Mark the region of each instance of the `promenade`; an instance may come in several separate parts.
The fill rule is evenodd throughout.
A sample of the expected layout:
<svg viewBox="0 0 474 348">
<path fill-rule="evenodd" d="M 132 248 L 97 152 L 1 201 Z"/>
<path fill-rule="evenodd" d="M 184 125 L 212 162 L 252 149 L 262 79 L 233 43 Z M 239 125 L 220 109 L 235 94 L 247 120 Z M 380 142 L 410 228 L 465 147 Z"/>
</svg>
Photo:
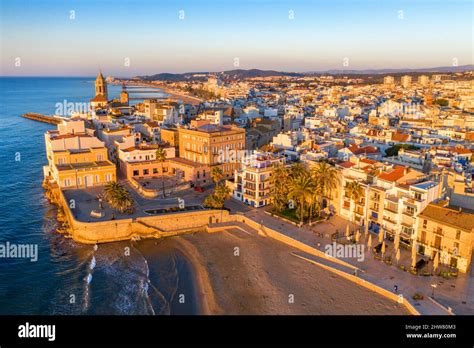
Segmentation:
<svg viewBox="0 0 474 348">
<path fill-rule="evenodd" d="M 395 292 L 395 284 L 398 289 L 397 294 L 401 294 L 410 301 L 421 314 L 430 315 L 449 315 L 450 313 L 446 308 L 451 307 L 454 314 L 468 314 L 474 312 L 474 286 L 472 269 L 470 274 L 459 274 L 457 278 L 445 279 L 439 276 L 416 276 L 397 267 L 396 260 L 392 265 L 388 265 L 379 260 L 375 259 L 372 250 L 365 249 L 364 261 L 359 261 L 355 258 L 340 258 L 344 261 L 362 270 L 360 277 L 389 291 Z M 265 213 L 265 209 L 254 209 L 230 198 L 225 204 L 234 213 L 238 212 L 258 223 L 273 229 L 317 249 L 324 251 L 327 244 L 332 244 L 331 234 L 337 231 L 344 234 L 348 224 L 351 231 L 355 229 L 356 225 L 350 223 L 346 220 L 338 216 L 333 216 L 327 221 L 316 224 L 310 227 L 306 225 L 300 228 L 283 220 Z M 411 264 L 411 252 L 400 247 L 401 253 L 400 264 L 404 265 L 408 270 Z M 411 297 L 416 293 L 422 293 L 425 299 L 415 302 Z M 394 253 L 393 243 L 387 240 L 387 255 Z M 376 244 L 378 235 L 372 234 L 372 247 Z M 363 236 L 360 241 L 361 244 L 367 245 L 367 237 Z M 425 267 L 431 271 L 431 263 Z M 434 301 L 428 298 L 433 295 L 434 290 Z M 437 284 L 433 290 L 432 284 Z M 395 260 L 395 254 L 391 257 Z"/>
</svg>

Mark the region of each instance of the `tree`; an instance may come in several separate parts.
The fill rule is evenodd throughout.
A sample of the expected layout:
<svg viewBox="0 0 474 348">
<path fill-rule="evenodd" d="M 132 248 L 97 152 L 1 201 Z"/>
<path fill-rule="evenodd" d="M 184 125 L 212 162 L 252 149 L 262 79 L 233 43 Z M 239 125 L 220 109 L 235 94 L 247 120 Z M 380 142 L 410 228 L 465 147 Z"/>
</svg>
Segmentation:
<svg viewBox="0 0 474 348">
<path fill-rule="evenodd" d="M 105 185 L 103 196 L 108 202 L 111 207 L 117 210 L 122 213 L 132 213 L 134 210 L 134 201 L 128 190 L 121 184 L 117 182 L 110 182 Z"/>
<path fill-rule="evenodd" d="M 164 148 L 160 146 L 159 146 L 157 150 L 156 151 L 156 158 L 157 162 L 161 163 L 161 170 L 162 184 L 163 198 L 167 197 L 166 196 L 165 193 L 164 174 L 164 163 L 166 159 L 166 152 Z"/>
<path fill-rule="evenodd" d="M 309 219 L 310 217 L 310 223 L 311 225 L 311 220 L 313 216 L 313 207 L 315 206 L 317 210 L 317 215 L 320 216 L 321 204 L 322 188 L 321 181 L 317 180 L 316 181 L 314 177 L 311 178 L 313 182 L 311 189 L 312 188 L 311 192 L 309 192 L 308 203 L 310 206 Z"/>
<path fill-rule="evenodd" d="M 355 181 L 354 181 L 347 183 L 345 188 L 346 192 L 350 199 L 356 202 L 363 196 L 363 189 L 359 182 Z"/>
<path fill-rule="evenodd" d="M 275 210 L 280 212 L 284 210 L 286 206 L 288 198 L 288 191 L 289 171 L 287 167 L 280 163 L 273 165 L 272 174 L 270 178 L 270 195 L 273 203 L 273 207 Z"/>
<path fill-rule="evenodd" d="M 224 175 L 222 169 L 219 167 L 216 166 L 211 169 L 211 178 L 213 181 L 213 182 L 217 184 L 223 179 Z"/>
<path fill-rule="evenodd" d="M 320 162 L 318 166 L 312 170 L 312 174 L 313 178 L 320 188 L 320 194 L 326 197 L 330 198 L 331 196 L 332 188 L 333 190 L 336 186 L 338 178 L 337 177 L 337 173 L 336 169 L 332 166 L 325 162 Z M 321 201 L 321 207 L 322 205 L 322 199 Z"/>
<path fill-rule="evenodd" d="M 311 193 L 314 188 L 314 184 L 310 175 L 305 171 L 298 175 L 294 175 L 289 183 L 289 187 L 288 198 L 295 200 L 298 204 L 298 213 L 301 223 L 303 223 L 305 214 L 305 203 L 310 200 Z"/>
</svg>

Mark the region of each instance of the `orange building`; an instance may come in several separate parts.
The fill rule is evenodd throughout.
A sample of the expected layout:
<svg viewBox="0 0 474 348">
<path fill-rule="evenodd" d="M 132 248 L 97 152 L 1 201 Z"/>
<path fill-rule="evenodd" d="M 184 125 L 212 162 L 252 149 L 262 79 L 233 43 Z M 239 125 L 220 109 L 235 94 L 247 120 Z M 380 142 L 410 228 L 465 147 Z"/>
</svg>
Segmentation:
<svg viewBox="0 0 474 348">
<path fill-rule="evenodd" d="M 225 178 L 233 178 L 235 169 L 240 169 L 240 163 L 238 153 L 245 150 L 245 129 L 232 126 L 224 126 L 212 125 L 207 122 L 203 124 L 189 129 L 183 128 L 178 128 L 179 140 L 179 156 L 182 164 L 186 163 L 189 166 L 193 166 L 196 168 L 195 177 L 201 176 L 200 169 L 205 169 L 209 174 L 213 166 L 219 166 L 222 170 Z"/>
</svg>

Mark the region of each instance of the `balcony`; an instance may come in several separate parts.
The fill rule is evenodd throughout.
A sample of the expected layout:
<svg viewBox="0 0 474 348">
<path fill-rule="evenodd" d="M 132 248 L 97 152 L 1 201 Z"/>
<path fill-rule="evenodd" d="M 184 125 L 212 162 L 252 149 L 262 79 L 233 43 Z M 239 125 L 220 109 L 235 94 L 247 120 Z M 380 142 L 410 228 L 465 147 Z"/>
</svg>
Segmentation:
<svg viewBox="0 0 474 348">
<path fill-rule="evenodd" d="M 390 212 L 394 214 L 398 214 L 398 207 L 392 205 L 388 205 L 384 207 L 384 210 Z"/>
<path fill-rule="evenodd" d="M 373 201 L 379 202 L 378 201 L 380 200 L 380 196 L 378 195 L 373 195 L 369 197 L 371 198 L 370 199 Z"/>
<path fill-rule="evenodd" d="M 444 233 L 442 229 L 433 229 L 433 232 L 435 235 L 444 236 Z"/>
<path fill-rule="evenodd" d="M 403 214 L 410 217 L 414 217 L 414 213 L 413 211 L 405 210 L 404 209 Z"/>
</svg>

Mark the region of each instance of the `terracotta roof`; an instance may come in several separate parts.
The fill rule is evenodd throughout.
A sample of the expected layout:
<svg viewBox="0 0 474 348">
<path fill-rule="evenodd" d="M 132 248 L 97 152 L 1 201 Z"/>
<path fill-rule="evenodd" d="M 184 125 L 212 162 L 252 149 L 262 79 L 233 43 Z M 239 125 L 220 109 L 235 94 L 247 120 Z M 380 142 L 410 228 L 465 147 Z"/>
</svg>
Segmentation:
<svg viewBox="0 0 474 348">
<path fill-rule="evenodd" d="M 346 162 L 341 162 L 336 164 L 344 168 L 349 168 L 355 165 L 355 164 L 349 161 L 344 161 Z"/>
<path fill-rule="evenodd" d="M 360 154 L 371 153 L 377 153 L 379 152 L 378 148 L 371 146 L 359 147 L 358 145 L 352 144 L 347 148 L 356 155 Z"/>
<path fill-rule="evenodd" d="M 359 161 L 365 163 L 369 164 L 373 164 L 377 163 L 377 161 L 366 158 L 364 158 Z"/>
<path fill-rule="evenodd" d="M 379 179 L 391 182 L 394 182 L 398 180 L 404 176 L 406 168 L 401 166 L 394 167 L 391 171 L 382 173 L 378 176 Z"/>
<path fill-rule="evenodd" d="M 398 133 L 393 133 L 392 136 L 391 140 L 401 142 L 405 142 L 409 140 L 410 136 L 409 134 L 400 133 L 396 132 Z"/>
<path fill-rule="evenodd" d="M 472 151 L 468 149 L 462 148 L 455 148 L 453 149 L 452 150 L 452 151 L 457 153 L 458 154 L 472 154 Z"/>
<path fill-rule="evenodd" d="M 99 94 L 97 95 L 89 101 L 94 102 L 107 102 L 107 99 L 101 94 Z"/>
<path fill-rule="evenodd" d="M 474 226 L 474 214 L 470 211 L 459 211 L 459 208 L 453 206 L 449 207 L 444 207 L 438 204 L 431 203 L 419 214 L 420 218 L 425 218 L 436 221 L 441 224 L 445 224 L 453 226 L 457 228 L 473 232 Z"/>
</svg>

